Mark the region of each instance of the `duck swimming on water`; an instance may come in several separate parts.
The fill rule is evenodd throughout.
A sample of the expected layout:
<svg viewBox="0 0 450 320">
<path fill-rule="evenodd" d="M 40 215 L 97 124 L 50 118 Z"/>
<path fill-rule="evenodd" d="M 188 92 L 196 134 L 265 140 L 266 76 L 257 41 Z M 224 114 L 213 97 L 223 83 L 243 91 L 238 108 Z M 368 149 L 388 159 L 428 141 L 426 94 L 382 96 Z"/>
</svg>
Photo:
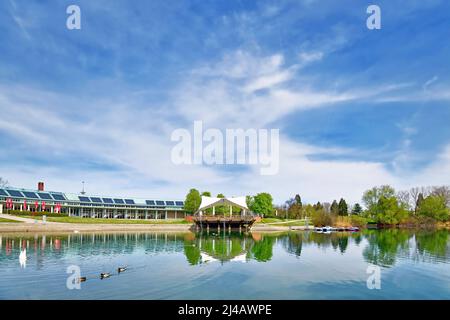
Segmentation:
<svg viewBox="0 0 450 320">
<path fill-rule="evenodd" d="M 107 278 L 111 276 L 111 274 L 109 273 L 101 273 L 100 276 L 101 279 Z"/>
<path fill-rule="evenodd" d="M 79 282 L 84 282 L 88 279 L 85 277 L 81 277 L 77 280 L 79 280 Z"/>
<path fill-rule="evenodd" d="M 118 273 L 119 273 L 123 272 L 127 270 L 127 267 L 119 267 L 118 269 Z"/>
</svg>

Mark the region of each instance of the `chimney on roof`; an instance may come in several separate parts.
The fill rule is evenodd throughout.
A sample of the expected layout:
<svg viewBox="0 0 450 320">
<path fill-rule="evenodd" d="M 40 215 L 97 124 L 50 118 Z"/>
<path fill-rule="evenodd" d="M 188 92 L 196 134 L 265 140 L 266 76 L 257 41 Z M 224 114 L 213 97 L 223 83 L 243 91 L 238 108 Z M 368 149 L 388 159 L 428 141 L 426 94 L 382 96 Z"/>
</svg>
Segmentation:
<svg viewBox="0 0 450 320">
<path fill-rule="evenodd" d="M 44 182 L 38 182 L 38 191 L 44 191 Z"/>
</svg>

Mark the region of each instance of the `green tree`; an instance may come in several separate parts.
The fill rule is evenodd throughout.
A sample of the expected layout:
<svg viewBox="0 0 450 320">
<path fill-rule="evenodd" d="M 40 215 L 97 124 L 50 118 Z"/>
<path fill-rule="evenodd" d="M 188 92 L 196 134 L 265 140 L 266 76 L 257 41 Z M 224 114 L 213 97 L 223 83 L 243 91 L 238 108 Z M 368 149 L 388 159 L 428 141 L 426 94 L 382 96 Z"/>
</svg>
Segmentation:
<svg viewBox="0 0 450 320">
<path fill-rule="evenodd" d="M 372 189 L 365 191 L 362 198 L 363 202 L 367 209 L 367 214 L 370 218 L 374 219 L 379 213 L 379 209 L 378 204 L 381 197 L 390 198 L 395 196 L 395 190 L 391 187 L 387 185 L 384 185 L 379 187 L 373 187 Z"/>
<path fill-rule="evenodd" d="M 356 203 L 353 208 L 352 210 L 352 214 L 356 215 L 360 215 L 362 212 L 363 211 L 362 208 L 359 203 Z"/>
<path fill-rule="evenodd" d="M 446 206 L 446 201 L 443 197 L 431 195 L 422 200 L 419 207 L 417 212 L 418 216 L 427 217 L 440 221 L 448 221 L 450 215 L 449 210 Z"/>
<path fill-rule="evenodd" d="M 248 195 L 246 197 L 246 203 L 248 208 L 251 208 L 254 202 L 254 200 L 252 196 Z"/>
<path fill-rule="evenodd" d="M 322 209 L 317 210 L 313 209 L 311 216 L 313 225 L 319 227 L 324 226 L 328 226 L 332 225 L 332 219 L 331 215 L 327 213 Z"/>
<path fill-rule="evenodd" d="M 330 213 L 336 215 L 338 215 L 339 211 L 339 207 L 337 202 L 338 201 L 334 200 L 333 201 L 330 208 Z"/>
<path fill-rule="evenodd" d="M 301 207 L 303 206 L 301 198 L 299 194 L 296 194 L 295 199 L 295 203 Z"/>
<path fill-rule="evenodd" d="M 348 206 L 346 202 L 343 198 L 341 198 L 338 205 L 338 214 L 341 216 L 347 216 L 348 214 Z"/>
<path fill-rule="evenodd" d="M 288 217 L 292 219 L 297 219 L 301 218 L 302 213 L 302 209 L 301 200 L 297 194 L 295 198 L 292 198 L 286 201 L 285 205 L 287 209 Z"/>
<path fill-rule="evenodd" d="M 321 210 L 323 209 L 323 205 L 319 202 L 321 201 L 319 201 L 313 206 L 315 210 Z"/>
<path fill-rule="evenodd" d="M 438 187 L 433 187 L 431 195 L 438 196 L 442 197 L 444 199 L 447 206 L 450 207 L 450 186 L 440 186 Z"/>
<path fill-rule="evenodd" d="M 303 212 L 305 217 L 312 218 L 314 214 L 316 211 L 312 205 L 310 204 L 308 204 L 303 207 Z"/>
<path fill-rule="evenodd" d="M 403 222 L 408 216 L 408 212 L 404 207 L 400 205 L 396 197 L 389 197 L 381 196 L 377 204 L 377 214 L 375 218 L 377 222 L 385 224 L 397 224 Z"/>
<path fill-rule="evenodd" d="M 184 205 L 184 210 L 189 214 L 193 214 L 197 211 L 200 206 L 201 202 L 201 198 L 200 194 L 198 190 L 193 188 L 189 192 L 186 197 Z"/>
<path fill-rule="evenodd" d="M 218 206 L 215 209 L 216 214 L 222 215 L 223 214 L 226 212 L 226 207 L 222 205 Z M 221 193 L 220 193 L 215 197 L 220 198 L 225 198 L 225 195 Z"/>
<path fill-rule="evenodd" d="M 252 205 L 250 209 L 252 211 L 256 213 L 264 215 L 268 215 L 272 214 L 273 210 L 273 200 L 272 196 L 268 193 L 260 193 L 255 196 L 254 196 Z"/>
</svg>

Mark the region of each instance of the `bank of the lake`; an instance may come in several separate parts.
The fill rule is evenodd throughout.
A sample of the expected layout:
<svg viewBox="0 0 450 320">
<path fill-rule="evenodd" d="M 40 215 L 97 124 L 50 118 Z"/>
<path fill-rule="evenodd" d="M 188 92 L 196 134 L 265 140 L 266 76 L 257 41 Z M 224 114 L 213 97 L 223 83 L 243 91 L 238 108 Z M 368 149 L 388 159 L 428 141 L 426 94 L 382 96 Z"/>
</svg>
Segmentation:
<svg viewBox="0 0 450 320">
<path fill-rule="evenodd" d="M 170 232 L 195 230 L 195 225 L 191 222 L 182 219 L 156 220 L 135 220 L 87 218 L 69 217 L 65 216 L 61 217 L 47 217 L 45 224 L 40 216 L 16 216 L 0 214 L 0 232 L 16 232 L 20 233 L 27 232 L 87 232 L 150 231 L 166 231 Z M 273 232 L 304 231 L 313 230 L 314 226 L 307 224 L 305 226 L 305 221 L 299 220 L 269 219 L 264 219 L 260 222 L 256 223 L 252 226 L 251 230 L 255 232 Z M 450 229 L 450 223 L 435 223 L 437 224 L 417 225 L 407 225 L 393 226 L 394 228 L 407 229 Z M 349 226 L 341 222 L 337 226 Z M 360 229 L 366 229 L 365 225 L 360 226 Z"/>
<path fill-rule="evenodd" d="M 48 217 L 45 223 L 42 221 L 42 217 L 14 216 L 1 214 L 0 219 L 6 219 L 12 222 L 0 223 L 0 232 L 15 232 L 19 233 L 34 232 L 95 232 L 138 231 L 189 231 L 193 224 L 180 220 L 143 221 L 121 220 L 115 220 L 111 219 L 105 223 L 100 223 L 103 219 L 76 218 L 64 217 L 58 218 L 52 217 Z"/>
</svg>

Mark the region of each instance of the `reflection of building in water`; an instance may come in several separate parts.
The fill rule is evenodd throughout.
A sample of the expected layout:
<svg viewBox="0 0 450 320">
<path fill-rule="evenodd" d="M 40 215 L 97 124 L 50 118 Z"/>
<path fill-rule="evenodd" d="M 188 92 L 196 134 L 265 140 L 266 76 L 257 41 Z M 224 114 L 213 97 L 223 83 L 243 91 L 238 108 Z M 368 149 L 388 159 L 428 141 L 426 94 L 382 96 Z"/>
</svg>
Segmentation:
<svg viewBox="0 0 450 320">
<path fill-rule="evenodd" d="M 185 242 L 185 253 L 189 263 L 193 265 L 211 262 L 218 262 L 222 263 L 229 262 L 246 262 L 252 259 L 263 262 L 268 261 L 272 258 L 272 248 L 276 237 L 257 234 L 224 234 L 198 234 L 196 237 Z"/>
<path fill-rule="evenodd" d="M 19 255 L 19 261 L 21 268 L 25 268 L 26 266 L 27 255 L 26 254 L 26 249 L 25 249 L 21 251 Z"/>
<path fill-rule="evenodd" d="M 373 264 L 388 266 L 394 265 L 399 256 L 420 261 L 429 261 L 438 262 L 445 261 L 450 256 L 449 239 L 449 234 L 448 230 L 426 231 L 418 231 L 393 229 L 391 230 L 367 230 L 361 233 L 334 233 L 329 235 L 310 232 L 296 232 L 277 234 L 250 233 L 246 234 L 232 233 L 209 234 L 201 233 L 144 233 L 140 232 L 128 233 L 101 233 L 54 235 L 23 235 L 19 236 L 0 234 L 0 261 L 13 259 L 15 263 L 21 252 L 26 250 L 27 260 L 27 266 L 33 264 L 39 269 L 45 266 L 44 262 L 48 259 L 63 259 L 69 256 L 88 256 L 99 257 L 111 255 L 124 255 L 140 252 L 144 254 L 184 254 L 191 265 L 215 262 L 225 263 L 231 261 L 247 262 L 253 260 L 260 262 L 269 262 L 273 256 L 273 246 L 280 246 L 287 252 L 298 257 L 304 252 L 305 248 L 312 246 L 328 250 L 334 250 L 345 254 L 348 246 L 362 246 L 362 253 L 365 260 Z"/>
<path fill-rule="evenodd" d="M 139 233 L 87 234 L 80 233 L 78 234 L 56 235 L 46 235 L 24 236 L 20 237 L 12 236 L 4 236 L 0 235 L 0 254 L 6 253 L 6 255 L 26 249 L 29 255 L 33 255 L 38 263 L 47 255 L 54 257 L 64 257 L 65 255 L 80 254 L 98 255 L 111 254 L 122 254 L 131 253 L 137 250 L 142 250 L 147 253 L 170 252 L 183 252 L 183 246 L 185 234 L 143 233 Z"/>
</svg>

